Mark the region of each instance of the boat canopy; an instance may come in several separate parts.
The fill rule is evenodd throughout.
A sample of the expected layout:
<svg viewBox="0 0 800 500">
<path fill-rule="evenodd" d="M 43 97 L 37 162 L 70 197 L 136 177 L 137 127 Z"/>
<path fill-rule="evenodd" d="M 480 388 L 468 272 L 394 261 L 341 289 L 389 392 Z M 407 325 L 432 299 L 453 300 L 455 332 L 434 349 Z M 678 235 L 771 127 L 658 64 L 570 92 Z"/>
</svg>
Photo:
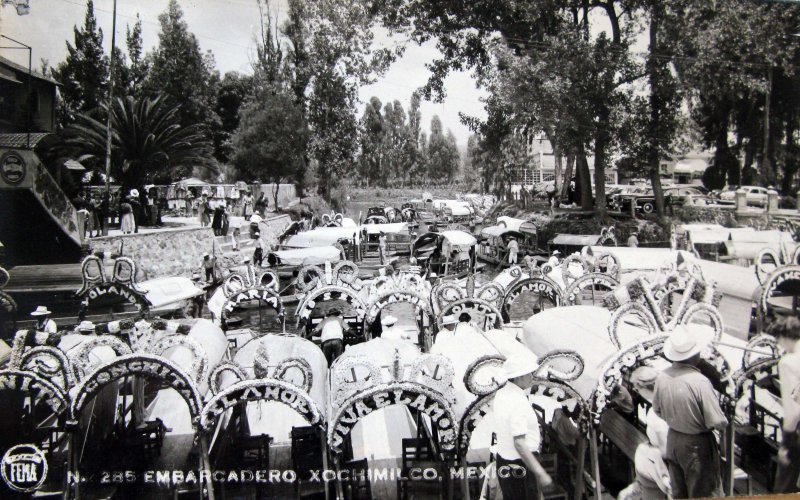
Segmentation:
<svg viewBox="0 0 800 500">
<path fill-rule="evenodd" d="M 501 225 L 502 222 L 508 229 L 517 231 L 525 233 L 536 234 L 537 230 L 536 226 L 532 223 L 523 219 L 514 218 L 507 216 L 501 216 L 497 218 L 497 224 Z"/>
<path fill-rule="evenodd" d="M 273 252 L 280 260 L 281 264 L 294 266 L 323 265 L 327 262 L 334 263 L 340 261 L 340 250 L 333 246 L 321 246 L 323 247 L 303 248 L 285 250 L 281 250 Z"/>
<path fill-rule="evenodd" d="M 604 253 L 613 255 L 619 263 L 620 271 L 624 273 L 635 271 L 651 271 L 660 269 L 670 262 L 676 262 L 678 254 L 681 254 L 685 260 L 697 261 L 696 257 L 690 253 L 685 251 L 677 251 L 666 248 L 617 247 L 591 246 L 590 249 L 595 256 Z"/>
<path fill-rule="evenodd" d="M 459 246 L 465 246 L 469 247 L 474 246 L 478 243 L 474 236 L 463 231 L 453 230 L 448 231 L 444 231 L 439 234 L 452 245 Z"/>
<path fill-rule="evenodd" d="M 152 309 L 162 308 L 200 295 L 205 292 L 196 286 L 190 279 L 183 277 L 164 277 L 137 283 L 136 287 L 145 292 L 145 296 L 150 303 Z"/>
<path fill-rule="evenodd" d="M 408 233 L 408 223 L 388 223 L 386 224 L 365 224 L 361 226 L 367 233 L 371 235 L 383 232 L 387 234 L 397 234 Z"/>
<path fill-rule="evenodd" d="M 341 239 L 353 239 L 358 234 L 358 227 L 326 227 L 324 228 L 318 228 L 294 235 L 288 238 L 284 244 L 285 248 L 312 248 L 328 246 L 332 246 Z"/>
<path fill-rule="evenodd" d="M 601 235 L 583 235 L 559 234 L 552 240 L 552 245 L 573 246 L 586 246 L 597 245 L 601 239 Z"/>
</svg>

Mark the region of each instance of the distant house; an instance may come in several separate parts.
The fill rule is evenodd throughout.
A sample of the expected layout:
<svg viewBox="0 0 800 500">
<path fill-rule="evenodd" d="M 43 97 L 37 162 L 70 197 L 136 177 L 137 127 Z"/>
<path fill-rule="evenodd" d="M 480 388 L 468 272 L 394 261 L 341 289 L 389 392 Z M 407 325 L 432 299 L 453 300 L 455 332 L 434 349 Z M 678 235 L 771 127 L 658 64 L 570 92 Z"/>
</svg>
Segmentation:
<svg viewBox="0 0 800 500">
<path fill-rule="evenodd" d="M 55 127 L 55 107 L 58 82 L 35 71 L 31 73 L 30 91 L 31 95 L 30 118 L 31 122 L 30 131 L 28 127 L 28 108 L 26 104 L 26 98 L 28 94 L 28 68 L 0 56 L 0 133 L 45 132 L 52 132 Z"/>
<path fill-rule="evenodd" d="M 526 187 L 555 180 L 555 157 L 552 145 L 543 132 L 533 134 L 526 134 L 526 147 L 529 164 L 526 168 L 518 169 L 512 182 L 521 184 Z M 605 183 L 615 185 L 618 181 L 617 169 L 612 165 L 608 165 L 605 171 Z M 592 183 L 594 183 L 594 156 L 587 157 Z M 567 157 L 562 157 L 562 168 L 566 170 L 567 162 Z M 577 172 L 573 170 L 573 177 Z"/>
</svg>

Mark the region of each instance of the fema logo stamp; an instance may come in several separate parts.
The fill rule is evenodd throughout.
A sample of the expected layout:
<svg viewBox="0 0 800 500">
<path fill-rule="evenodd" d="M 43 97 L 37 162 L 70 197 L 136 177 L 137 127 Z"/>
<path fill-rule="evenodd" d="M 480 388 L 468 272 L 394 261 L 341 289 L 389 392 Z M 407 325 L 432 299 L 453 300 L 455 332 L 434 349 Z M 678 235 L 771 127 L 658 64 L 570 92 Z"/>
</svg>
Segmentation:
<svg viewBox="0 0 800 500">
<path fill-rule="evenodd" d="M 32 444 L 22 444 L 11 447 L 5 454 L 0 462 L 0 473 L 5 483 L 13 490 L 18 492 L 27 493 L 35 491 L 43 485 L 47 475 L 48 467 L 45 455 L 38 447 Z"/>
<path fill-rule="evenodd" d="M 16 151 L 9 151 L 0 158 L 0 175 L 8 184 L 15 185 L 20 183 L 25 178 L 26 172 L 26 162 Z"/>
</svg>

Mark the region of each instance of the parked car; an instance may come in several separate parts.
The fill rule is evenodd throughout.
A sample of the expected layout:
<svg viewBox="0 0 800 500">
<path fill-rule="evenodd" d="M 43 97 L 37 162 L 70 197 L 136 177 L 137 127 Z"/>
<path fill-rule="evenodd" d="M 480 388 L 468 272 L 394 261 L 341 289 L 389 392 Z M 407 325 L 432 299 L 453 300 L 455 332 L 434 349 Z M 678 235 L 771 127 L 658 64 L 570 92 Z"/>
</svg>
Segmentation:
<svg viewBox="0 0 800 500">
<path fill-rule="evenodd" d="M 765 207 L 768 202 L 768 190 L 765 188 L 757 186 L 741 186 L 739 189 L 746 191 L 746 199 L 747 205 L 752 205 L 761 207 Z M 720 199 L 722 202 L 735 203 L 736 195 L 736 189 L 730 189 L 722 192 L 720 195 Z"/>
<path fill-rule="evenodd" d="M 619 209 L 624 212 L 629 212 L 631 208 L 631 204 L 635 202 L 636 211 L 648 214 L 655 212 L 655 197 L 651 188 L 649 188 L 643 193 L 636 193 L 621 196 L 619 200 Z M 682 206 L 687 203 L 687 198 L 690 204 L 695 204 L 695 198 L 701 199 L 706 198 L 703 192 L 693 186 L 691 187 L 671 187 L 663 189 L 664 201 L 666 206 Z"/>
</svg>

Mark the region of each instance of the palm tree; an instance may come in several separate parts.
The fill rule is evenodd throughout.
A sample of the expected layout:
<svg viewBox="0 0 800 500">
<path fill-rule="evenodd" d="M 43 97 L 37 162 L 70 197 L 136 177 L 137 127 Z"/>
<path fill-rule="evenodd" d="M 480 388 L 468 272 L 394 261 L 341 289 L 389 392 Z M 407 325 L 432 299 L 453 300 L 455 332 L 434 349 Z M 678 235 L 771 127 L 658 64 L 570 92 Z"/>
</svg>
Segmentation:
<svg viewBox="0 0 800 500">
<path fill-rule="evenodd" d="M 213 146 L 200 125 L 183 127 L 179 124 L 178 107 L 169 105 L 163 95 L 155 97 L 130 97 L 114 99 L 111 117 L 111 175 L 122 184 L 123 189 L 130 187 L 140 187 L 158 177 L 172 177 L 191 172 L 194 166 L 214 170 L 214 163 L 212 157 Z M 83 114 L 77 116 L 76 122 L 64 129 L 62 147 L 75 155 L 90 155 L 101 161 L 105 157 L 106 145 L 106 124 L 91 116 Z"/>
</svg>

